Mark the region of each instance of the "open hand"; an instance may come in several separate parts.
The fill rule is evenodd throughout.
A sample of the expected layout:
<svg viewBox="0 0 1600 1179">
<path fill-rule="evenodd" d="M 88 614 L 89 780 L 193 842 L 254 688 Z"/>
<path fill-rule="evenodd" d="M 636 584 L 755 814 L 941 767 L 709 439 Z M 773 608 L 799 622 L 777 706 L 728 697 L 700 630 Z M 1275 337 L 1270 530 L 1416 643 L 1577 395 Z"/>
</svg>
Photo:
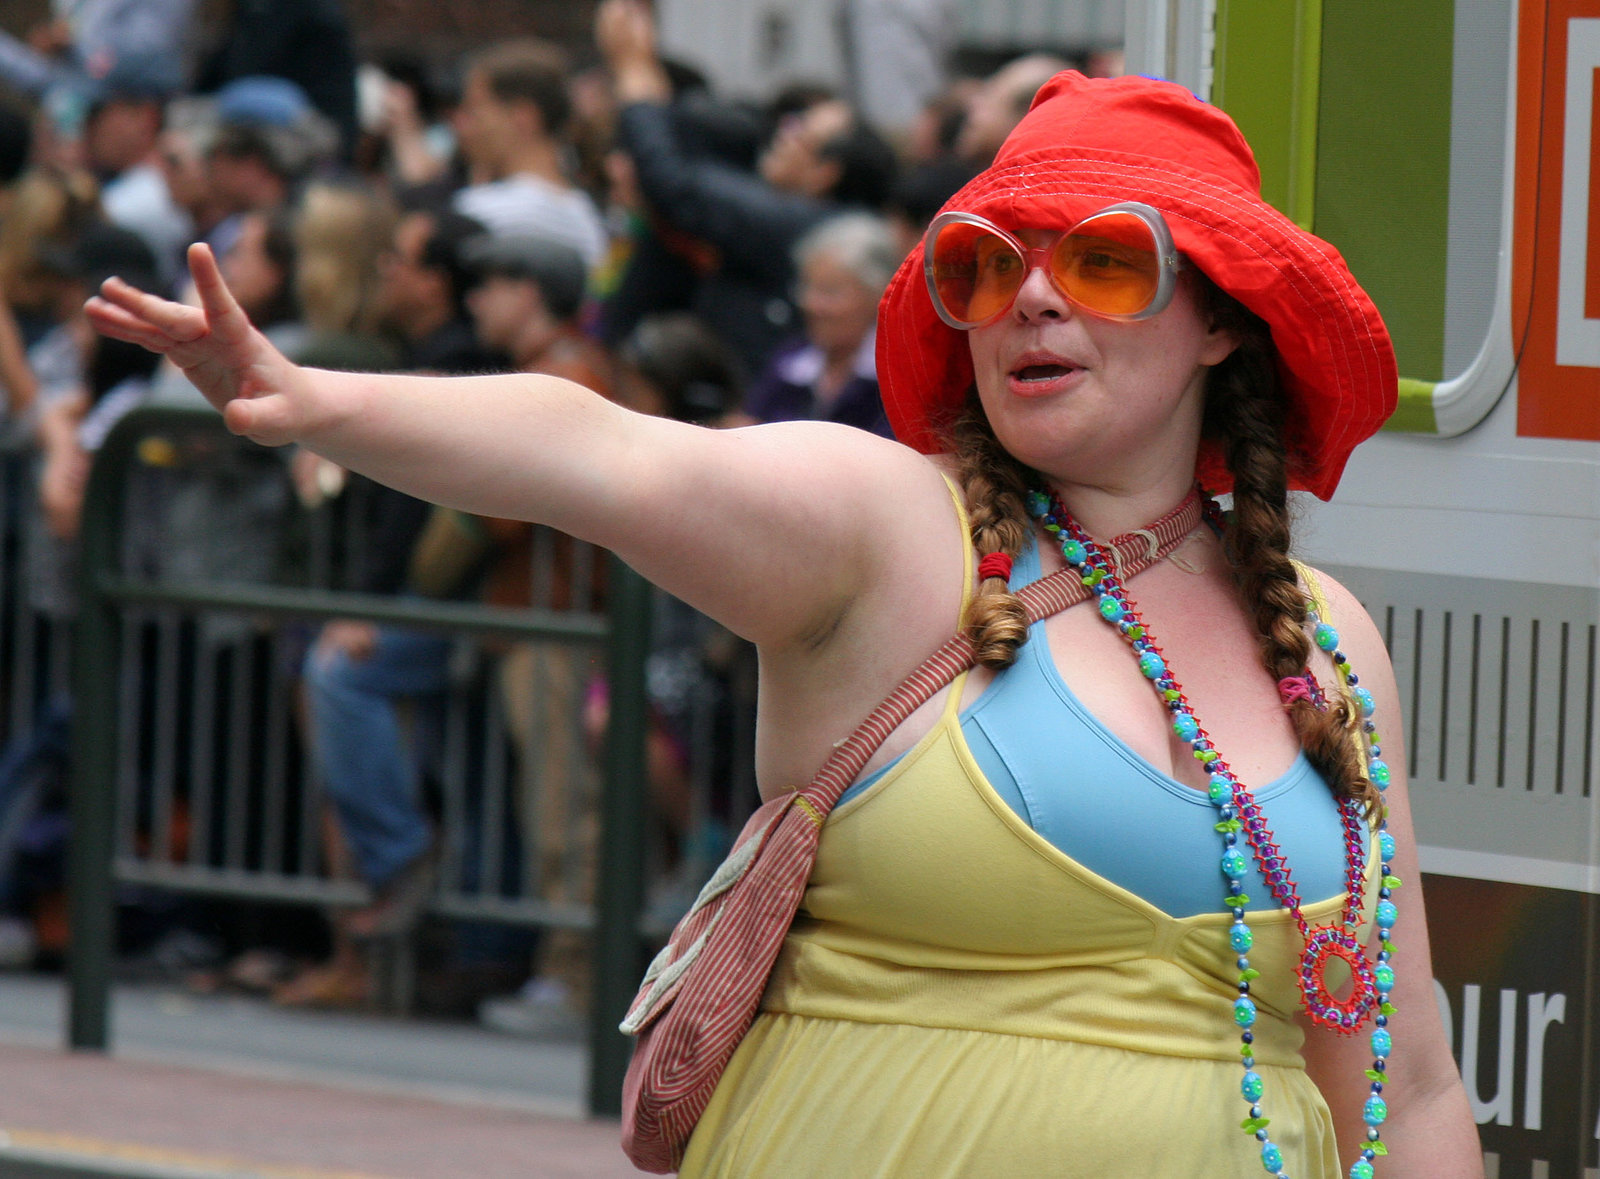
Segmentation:
<svg viewBox="0 0 1600 1179">
<path fill-rule="evenodd" d="M 168 358 L 220 410 L 229 429 L 269 446 L 298 440 L 314 425 L 313 392 L 305 376 L 253 327 L 227 287 L 208 245 L 191 245 L 187 258 L 201 306 L 186 306 L 143 292 L 117 278 L 106 279 L 99 294 L 86 302 L 86 315 L 97 330 L 109 336 L 141 345 Z"/>
</svg>

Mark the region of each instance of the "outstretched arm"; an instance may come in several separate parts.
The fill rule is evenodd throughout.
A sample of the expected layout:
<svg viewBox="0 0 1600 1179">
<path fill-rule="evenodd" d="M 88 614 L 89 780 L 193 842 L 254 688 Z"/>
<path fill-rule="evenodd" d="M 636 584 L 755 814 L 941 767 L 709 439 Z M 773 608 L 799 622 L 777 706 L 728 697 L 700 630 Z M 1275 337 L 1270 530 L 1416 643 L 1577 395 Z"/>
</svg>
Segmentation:
<svg viewBox="0 0 1600 1179">
<path fill-rule="evenodd" d="M 167 355 L 223 414 L 229 429 L 268 445 L 298 442 L 344 466 L 424 499 L 481 515 L 539 521 L 612 549 L 646 576 L 742 635 L 770 648 L 807 643 L 832 632 L 868 589 L 908 561 L 906 519 L 949 517 L 948 498 L 932 465 L 912 451 L 860 431 L 809 422 L 721 432 L 632 413 L 569 381 L 527 374 L 450 379 L 338 373 L 295 367 L 248 323 L 203 244 L 189 254 L 200 307 L 180 306 L 110 279 L 87 311 L 99 330 Z"/>
</svg>

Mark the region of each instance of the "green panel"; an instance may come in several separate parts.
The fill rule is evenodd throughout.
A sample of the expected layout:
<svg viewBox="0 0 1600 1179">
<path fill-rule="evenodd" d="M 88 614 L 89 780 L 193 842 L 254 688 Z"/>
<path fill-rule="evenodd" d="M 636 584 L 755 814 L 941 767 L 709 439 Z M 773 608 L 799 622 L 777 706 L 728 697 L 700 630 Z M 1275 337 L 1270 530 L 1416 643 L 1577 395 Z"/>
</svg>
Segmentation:
<svg viewBox="0 0 1600 1179">
<path fill-rule="evenodd" d="M 1311 227 L 1314 207 L 1322 0 L 1219 0 L 1216 18 L 1216 44 L 1212 99 L 1235 119 L 1251 145 L 1261 170 L 1263 197 L 1305 229 Z"/>
<path fill-rule="evenodd" d="M 1399 384 L 1398 408 L 1383 426 L 1388 430 L 1433 434 L 1438 431 L 1434 402 L 1435 383 L 1401 377 Z"/>
<path fill-rule="evenodd" d="M 1314 230 L 1342 251 L 1358 280 L 1374 299 L 1393 336 L 1401 372 L 1413 378 L 1442 378 L 1450 163 L 1453 0 L 1341 0 L 1324 8 Z"/>
</svg>

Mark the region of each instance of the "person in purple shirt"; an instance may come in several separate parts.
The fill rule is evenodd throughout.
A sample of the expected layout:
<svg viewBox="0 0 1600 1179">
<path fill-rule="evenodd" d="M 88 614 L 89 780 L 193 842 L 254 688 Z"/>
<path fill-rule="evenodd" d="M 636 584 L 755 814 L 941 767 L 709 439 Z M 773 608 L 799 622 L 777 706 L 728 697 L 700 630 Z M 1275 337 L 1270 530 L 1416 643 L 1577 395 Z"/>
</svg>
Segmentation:
<svg viewBox="0 0 1600 1179">
<path fill-rule="evenodd" d="M 796 300 L 802 314 L 805 335 L 780 347 L 748 392 L 744 407 L 749 419 L 760 422 L 812 419 L 838 422 L 892 437 L 880 398 L 875 361 L 876 304 L 901 260 L 890 225 L 880 216 L 849 212 L 821 222 L 797 243 L 794 253 L 798 276 Z"/>
</svg>

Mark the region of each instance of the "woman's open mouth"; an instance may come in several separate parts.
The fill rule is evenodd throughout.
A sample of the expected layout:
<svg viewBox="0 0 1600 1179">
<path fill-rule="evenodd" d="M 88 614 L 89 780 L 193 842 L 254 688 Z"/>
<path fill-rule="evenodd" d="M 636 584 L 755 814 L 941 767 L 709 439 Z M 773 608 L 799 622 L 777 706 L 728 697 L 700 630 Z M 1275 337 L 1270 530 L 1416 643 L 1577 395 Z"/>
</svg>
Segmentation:
<svg viewBox="0 0 1600 1179">
<path fill-rule="evenodd" d="M 1069 359 L 1060 355 L 1041 350 L 1017 356 L 1007 374 L 1007 383 L 1013 394 L 1025 396 L 1039 396 L 1053 394 L 1067 388 L 1084 370 Z"/>
<path fill-rule="evenodd" d="M 1013 379 L 1029 383 L 1050 381 L 1070 374 L 1079 370 L 1069 366 L 1058 364 L 1029 364 L 1012 372 Z"/>
</svg>

